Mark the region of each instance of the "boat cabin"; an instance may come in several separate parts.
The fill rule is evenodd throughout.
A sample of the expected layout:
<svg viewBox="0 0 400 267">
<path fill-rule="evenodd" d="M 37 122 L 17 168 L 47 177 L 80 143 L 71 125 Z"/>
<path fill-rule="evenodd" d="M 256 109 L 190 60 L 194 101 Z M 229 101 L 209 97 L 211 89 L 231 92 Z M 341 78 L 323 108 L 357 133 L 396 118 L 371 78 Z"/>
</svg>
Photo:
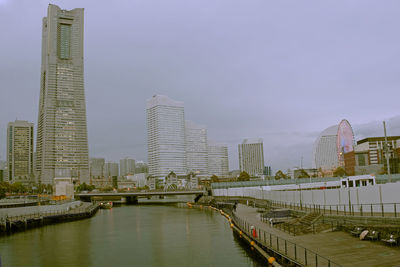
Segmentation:
<svg viewBox="0 0 400 267">
<path fill-rule="evenodd" d="M 375 176 L 371 175 L 361 175 L 359 176 L 351 176 L 343 178 L 339 181 L 341 181 L 341 187 L 344 188 L 364 187 L 365 186 L 375 185 L 376 183 Z"/>
</svg>

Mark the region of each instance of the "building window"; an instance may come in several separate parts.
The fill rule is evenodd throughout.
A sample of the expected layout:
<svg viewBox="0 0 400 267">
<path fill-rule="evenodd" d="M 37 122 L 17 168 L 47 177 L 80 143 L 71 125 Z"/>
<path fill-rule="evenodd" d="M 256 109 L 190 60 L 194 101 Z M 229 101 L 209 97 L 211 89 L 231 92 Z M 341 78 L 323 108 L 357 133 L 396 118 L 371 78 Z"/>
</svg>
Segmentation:
<svg viewBox="0 0 400 267">
<path fill-rule="evenodd" d="M 359 154 L 358 157 L 358 165 L 361 166 L 365 166 L 366 164 L 365 159 L 365 155 L 363 154 Z"/>
<path fill-rule="evenodd" d="M 61 59 L 69 59 L 70 57 L 70 49 L 71 29 L 71 25 L 69 24 L 59 24 L 58 27 L 57 49 L 58 57 Z"/>
</svg>

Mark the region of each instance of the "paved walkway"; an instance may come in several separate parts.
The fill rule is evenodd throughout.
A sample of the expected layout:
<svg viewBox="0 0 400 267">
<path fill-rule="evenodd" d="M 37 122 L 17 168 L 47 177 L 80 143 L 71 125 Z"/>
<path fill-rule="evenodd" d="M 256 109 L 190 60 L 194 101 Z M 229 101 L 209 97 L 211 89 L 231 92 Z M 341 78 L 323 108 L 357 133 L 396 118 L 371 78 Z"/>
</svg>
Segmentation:
<svg viewBox="0 0 400 267">
<path fill-rule="evenodd" d="M 235 214 L 241 224 L 249 229 L 252 224 L 257 230 L 259 240 L 268 246 L 278 250 L 283 254 L 285 254 L 303 264 L 307 261 L 307 265 L 312 266 L 329 266 L 335 266 L 334 262 L 343 266 L 400 266 L 400 248 L 396 247 L 390 247 L 378 241 L 361 241 L 357 238 L 352 236 L 348 233 L 338 231 L 332 232 L 313 234 L 309 234 L 298 236 L 292 236 L 261 221 L 259 215 L 254 208 L 239 204 Z M 317 256 L 313 252 L 321 256 Z M 332 262 L 328 263 L 328 259 Z"/>
</svg>

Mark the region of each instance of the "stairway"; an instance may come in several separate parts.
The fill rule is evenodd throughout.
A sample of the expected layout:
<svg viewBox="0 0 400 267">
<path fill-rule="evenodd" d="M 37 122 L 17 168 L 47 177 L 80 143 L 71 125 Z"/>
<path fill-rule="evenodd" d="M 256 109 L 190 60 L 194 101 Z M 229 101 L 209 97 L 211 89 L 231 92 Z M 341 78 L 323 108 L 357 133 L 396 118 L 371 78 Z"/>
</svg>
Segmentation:
<svg viewBox="0 0 400 267">
<path fill-rule="evenodd" d="M 289 228 L 289 233 L 296 235 L 309 233 L 320 230 L 317 223 L 318 221 L 322 216 L 321 214 L 313 213 L 309 213 L 301 217 L 282 224 L 278 227 L 286 232 Z"/>
<path fill-rule="evenodd" d="M 303 225 L 309 227 L 311 226 L 321 218 L 322 216 L 321 214 L 313 213 L 309 213 L 300 218 L 300 220 L 298 222 Z"/>
</svg>

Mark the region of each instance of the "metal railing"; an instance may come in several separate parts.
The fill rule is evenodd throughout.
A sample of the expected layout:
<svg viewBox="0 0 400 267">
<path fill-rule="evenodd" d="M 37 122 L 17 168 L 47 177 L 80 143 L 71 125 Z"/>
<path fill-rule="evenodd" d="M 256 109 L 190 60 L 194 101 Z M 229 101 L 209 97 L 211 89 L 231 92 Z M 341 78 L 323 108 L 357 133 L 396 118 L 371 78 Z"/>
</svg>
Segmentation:
<svg viewBox="0 0 400 267">
<path fill-rule="evenodd" d="M 323 182 L 334 181 L 338 181 L 343 177 L 319 177 L 317 178 L 304 178 L 290 179 L 268 180 L 242 181 L 229 182 L 225 182 L 211 183 L 212 189 L 223 189 L 241 187 L 252 187 L 263 186 L 276 185 L 297 184 L 308 183 Z M 388 181 L 395 182 L 400 181 L 400 174 L 391 174 L 390 179 L 388 175 L 376 175 L 376 182 L 379 184 L 384 184 L 390 182 Z"/>
<path fill-rule="evenodd" d="M 276 206 L 289 209 L 302 211 L 322 214 L 331 215 L 354 216 L 387 217 L 400 217 L 400 203 L 384 203 L 362 204 L 346 204 L 328 205 L 312 204 L 292 203 L 276 201 L 270 200 L 272 206 Z"/>
<path fill-rule="evenodd" d="M 256 240 L 265 247 L 273 251 L 277 254 L 286 259 L 299 265 L 306 266 L 324 266 L 330 267 L 337 266 L 341 266 L 340 264 L 336 263 L 325 257 L 320 255 L 317 253 L 293 242 L 287 240 L 276 235 L 270 233 L 262 229 L 257 229 L 255 226 L 254 229 L 257 233 L 257 237 L 253 237 L 251 230 L 252 225 L 245 220 L 239 217 L 234 213 L 232 215 L 233 220 L 238 227 L 249 236 Z"/>
</svg>

